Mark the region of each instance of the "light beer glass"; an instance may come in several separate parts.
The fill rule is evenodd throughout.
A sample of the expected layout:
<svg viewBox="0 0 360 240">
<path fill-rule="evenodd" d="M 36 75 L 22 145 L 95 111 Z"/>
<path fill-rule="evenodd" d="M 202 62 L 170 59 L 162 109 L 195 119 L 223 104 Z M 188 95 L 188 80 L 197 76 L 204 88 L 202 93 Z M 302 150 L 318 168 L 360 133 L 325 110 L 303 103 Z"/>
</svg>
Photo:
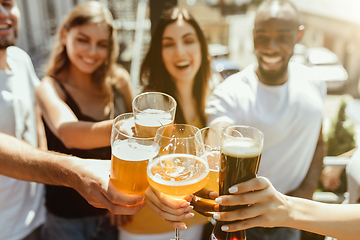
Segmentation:
<svg viewBox="0 0 360 240">
<path fill-rule="evenodd" d="M 155 189 L 176 199 L 181 199 L 186 196 L 197 192 L 205 186 L 209 177 L 209 167 L 207 161 L 199 156 L 197 150 L 195 143 L 195 134 L 199 129 L 193 126 L 184 124 L 165 125 L 162 137 L 162 142 L 167 144 L 161 144 L 161 153 L 148 164 L 147 173 L 149 184 Z M 175 240 L 180 240 L 179 229 L 175 228 Z M 161 129 L 159 129 L 156 134 L 161 136 Z"/>
<path fill-rule="evenodd" d="M 142 138 L 134 137 L 133 128 L 134 130 L 134 118 L 132 113 L 126 113 L 118 116 L 114 119 L 111 137 L 111 148 L 112 152 L 111 163 L 110 180 L 119 191 L 128 194 L 144 196 L 145 191 L 148 186 L 146 171 L 148 162 L 152 160 L 158 153 L 160 148 L 160 142 L 161 138 L 160 135 L 148 138 Z M 162 132 L 163 129 L 161 125 L 158 132 Z"/>
<path fill-rule="evenodd" d="M 158 92 L 146 92 L 136 96 L 132 103 L 133 112 L 135 121 L 135 125 L 136 131 L 139 137 L 155 137 L 156 131 L 160 126 L 160 124 L 164 125 L 172 124 L 174 121 L 176 109 L 177 104 L 174 98 L 164 93 Z"/>
<path fill-rule="evenodd" d="M 219 195 L 230 195 L 229 188 L 238 183 L 244 182 L 256 177 L 258 170 L 262 152 L 264 135 L 261 131 L 255 128 L 248 126 L 235 125 L 225 128 L 222 135 L 221 144 L 221 164 L 219 175 Z M 246 240 L 245 230 L 235 232 L 223 232 L 220 227 L 228 222 L 217 221 L 213 230 L 211 237 L 212 240 Z M 220 211 L 232 211 L 241 208 L 248 206 L 220 206 Z"/>
</svg>

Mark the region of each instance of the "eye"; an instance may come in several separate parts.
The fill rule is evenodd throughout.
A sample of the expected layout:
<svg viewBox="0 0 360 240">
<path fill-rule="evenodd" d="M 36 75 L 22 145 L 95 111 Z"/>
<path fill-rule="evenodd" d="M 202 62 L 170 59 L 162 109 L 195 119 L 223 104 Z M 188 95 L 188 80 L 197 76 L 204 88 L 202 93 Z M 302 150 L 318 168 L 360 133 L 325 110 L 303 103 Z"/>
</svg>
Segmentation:
<svg viewBox="0 0 360 240">
<path fill-rule="evenodd" d="M 169 41 L 166 41 L 162 42 L 162 47 L 164 48 L 168 48 L 174 46 L 174 43 Z"/>
<path fill-rule="evenodd" d="M 293 38 L 291 37 L 293 36 L 286 35 L 282 35 L 278 37 L 277 40 L 279 43 L 287 43 L 291 42 Z"/>
<path fill-rule="evenodd" d="M 88 42 L 88 40 L 84 38 L 77 38 L 77 42 L 78 41 L 82 43 L 84 43 Z"/>
<path fill-rule="evenodd" d="M 13 1 L 3 1 L 2 4 L 4 7 L 12 7 L 14 5 Z"/>
<path fill-rule="evenodd" d="M 260 35 L 255 37 L 255 42 L 259 44 L 263 44 L 268 42 L 269 40 L 269 38 L 263 35 Z"/>
</svg>

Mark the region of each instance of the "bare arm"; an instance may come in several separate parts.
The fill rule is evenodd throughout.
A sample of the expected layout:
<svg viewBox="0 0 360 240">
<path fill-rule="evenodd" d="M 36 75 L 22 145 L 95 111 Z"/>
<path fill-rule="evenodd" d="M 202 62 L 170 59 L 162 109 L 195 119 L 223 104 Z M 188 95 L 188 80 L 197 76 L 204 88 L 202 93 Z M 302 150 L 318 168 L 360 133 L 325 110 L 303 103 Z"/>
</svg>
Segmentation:
<svg viewBox="0 0 360 240">
<path fill-rule="evenodd" d="M 260 226 L 267 227 L 273 227 L 278 226 L 295 228 L 317 233 L 323 235 L 334 237 L 344 240 L 356 240 L 360 235 L 360 204 L 326 204 L 300 198 L 286 196 L 276 191 L 276 190 L 266 178 L 259 177 L 234 186 L 238 188 L 233 191 L 233 195 L 222 196 L 216 200 L 223 205 L 251 205 L 250 207 L 229 212 L 215 213 L 214 218 L 225 221 L 242 220 L 235 223 L 228 224 L 229 230 L 225 231 L 237 231 L 243 229 Z"/>
<path fill-rule="evenodd" d="M 50 129 L 62 142 L 67 148 L 89 149 L 110 146 L 110 138 L 111 134 L 112 120 L 96 122 L 79 121 L 71 110 L 59 96 L 56 89 L 60 86 L 56 86 L 52 79 L 48 78 L 43 79 L 41 84 L 35 91 L 37 100 L 42 111 L 45 120 Z"/>
<path fill-rule="evenodd" d="M 320 177 L 323 166 L 323 159 L 325 155 L 325 145 L 321 134 L 322 130 L 320 130 L 320 132 L 317 144 L 313 158 L 307 174 L 305 178 L 299 187 L 293 191 L 287 194 L 288 195 L 292 196 L 305 198 L 310 199 L 312 199 L 312 196 L 318 186 L 318 181 Z"/>
<path fill-rule="evenodd" d="M 128 215 L 137 213 L 144 205 L 141 196 L 123 194 L 116 190 L 109 180 L 110 161 L 102 160 L 87 160 L 69 156 L 51 153 L 37 149 L 18 139 L 2 133 L 0 133 L 0 174 L 21 180 L 71 187 L 78 191 L 89 203 L 98 208 L 106 208 L 115 213 Z M 125 205 L 134 205 L 132 206 L 123 206 Z"/>
</svg>

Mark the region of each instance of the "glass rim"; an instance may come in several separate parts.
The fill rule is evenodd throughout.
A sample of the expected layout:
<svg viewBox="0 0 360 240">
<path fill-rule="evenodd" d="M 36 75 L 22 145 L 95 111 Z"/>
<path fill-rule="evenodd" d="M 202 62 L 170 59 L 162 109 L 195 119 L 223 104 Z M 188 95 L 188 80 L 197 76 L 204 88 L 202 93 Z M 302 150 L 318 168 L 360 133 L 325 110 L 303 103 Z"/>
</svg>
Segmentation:
<svg viewBox="0 0 360 240">
<path fill-rule="evenodd" d="M 199 129 L 200 130 L 196 132 L 195 136 L 195 140 L 198 142 L 199 142 L 198 138 L 200 137 L 199 135 L 203 136 L 202 135 L 202 132 L 209 129 L 213 129 L 213 128 L 221 130 L 221 135 L 222 133 L 223 132 L 225 128 L 221 126 L 217 125 L 213 125 L 211 126 L 210 126 Z M 202 141 L 201 144 L 203 144 L 203 145 L 208 147 L 212 149 L 213 148 L 219 148 L 220 151 L 220 145 L 219 147 L 215 147 L 204 143 L 204 141 L 202 137 L 201 136 Z"/>
<path fill-rule="evenodd" d="M 202 164 L 204 164 L 206 169 L 198 178 L 189 180 L 182 181 L 178 181 L 179 184 L 175 185 L 175 188 L 176 187 L 180 186 L 184 186 L 201 181 L 202 180 L 210 173 L 210 168 L 208 162 L 202 158 L 198 156 L 190 154 L 182 153 L 171 153 L 173 154 L 168 154 L 161 156 L 156 157 L 151 161 L 149 161 L 147 168 L 147 175 L 155 182 L 159 184 L 162 184 L 168 186 L 174 186 L 170 184 L 174 181 L 169 180 L 165 180 L 161 179 L 161 183 L 158 183 L 160 182 L 154 180 L 154 176 L 151 171 L 152 166 L 159 162 L 161 160 L 166 158 L 170 156 L 175 157 L 179 156 L 182 157 L 190 156 L 195 158 L 199 160 Z"/>
<path fill-rule="evenodd" d="M 176 124 L 171 124 L 163 125 L 163 132 L 161 135 L 162 138 L 169 139 L 177 138 L 184 139 L 189 139 L 193 138 L 196 139 L 196 134 L 200 129 L 197 127 L 193 125 L 187 124 L 178 124 L 174 123 Z M 162 134 L 165 132 L 165 128 L 170 127 L 174 127 L 176 126 L 182 126 L 189 127 L 195 129 L 195 132 L 193 136 L 183 137 L 179 137 L 165 136 Z M 160 135 L 161 134 L 157 132 L 161 129 L 160 128 L 156 131 L 156 135 Z"/>
<path fill-rule="evenodd" d="M 238 138 L 242 138 L 240 137 L 238 137 L 232 136 L 226 133 L 226 130 L 231 128 L 237 128 L 237 127 L 246 129 L 250 129 L 254 130 L 259 133 L 260 133 L 261 138 L 263 141 L 264 137 L 264 133 L 258 129 L 254 127 L 246 125 L 230 125 L 232 126 L 228 126 L 223 129 L 223 133 L 226 137 L 234 139 Z M 234 130 L 236 129 L 232 129 Z"/>
<path fill-rule="evenodd" d="M 145 111 L 143 110 L 139 110 L 134 104 L 136 100 L 140 97 L 145 95 L 158 94 L 165 96 L 169 98 L 173 101 L 174 105 L 171 109 L 167 110 L 166 111 L 166 112 L 170 112 L 175 110 L 177 106 L 177 102 L 176 101 L 173 97 L 168 94 L 161 92 L 143 92 L 145 93 L 141 93 L 136 96 L 135 97 L 132 102 L 132 107 L 136 110 L 140 112 Z M 175 114 L 174 115 L 175 117 Z"/>
<path fill-rule="evenodd" d="M 119 129 L 114 126 L 115 125 L 115 121 L 121 116 L 130 115 L 133 117 L 134 117 L 134 114 L 132 113 L 123 113 L 114 118 L 112 126 L 112 130 L 113 128 L 117 133 L 122 135 L 128 138 L 130 138 L 135 140 L 144 141 L 150 141 L 155 140 L 157 136 L 157 132 L 162 129 L 162 134 L 164 131 L 164 125 L 159 121 L 160 125 L 161 124 L 159 128 L 158 128 L 154 137 L 141 137 L 131 136 L 125 133 L 120 131 Z"/>
</svg>

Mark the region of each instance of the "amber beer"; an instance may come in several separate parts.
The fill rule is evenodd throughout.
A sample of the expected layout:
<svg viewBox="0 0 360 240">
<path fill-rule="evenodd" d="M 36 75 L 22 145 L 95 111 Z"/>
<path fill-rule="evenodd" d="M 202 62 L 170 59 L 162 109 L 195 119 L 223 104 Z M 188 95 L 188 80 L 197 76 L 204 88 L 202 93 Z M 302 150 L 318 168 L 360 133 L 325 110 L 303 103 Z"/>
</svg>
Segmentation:
<svg viewBox="0 0 360 240">
<path fill-rule="evenodd" d="M 217 181 L 219 177 L 219 169 L 220 155 L 220 151 L 210 151 L 212 152 L 208 152 L 202 156 L 202 157 L 208 161 L 210 172 L 209 176 L 209 180 L 205 187 L 203 188 L 208 189 L 218 192 L 219 192 L 219 186 Z"/>
<path fill-rule="evenodd" d="M 258 142 L 250 138 L 243 137 L 224 140 L 221 152 L 221 166 L 219 176 L 219 195 L 230 195 L 228 189 L 234 185 L 251 179 L 255 177 L 258 171 L 259 163 L 261 156 L 262 148 Z M 218 240 L 246 240 L 245 231 L 231 232 L 223 232 L 220 227 L 230 223 L 218 221 L 215 226 L 212 234 L 211 239 Z M 246 206 L 220 206 L 220 211 L 232 211 Z"/>
<path fill-rule="evenodd" d="M 112 148 L 112 152 L 110 180 L 119 191 L 127 194 L 140 195 L 144 195 L 145 190 L 148 186 L 148 182 L 146 176 L 146 171 L 148 162 L 154 158 L 158 153 L 159 149 L 158 145 L 152 143 L 146 144 L 135 142 L 128 139 L 126 140 L 118 140 L 113 143 Z"/>
<path fill-rule="evenodd" d="M 169 124 L 173 124 L 173 119 L 170 113 L 167 112 L 162 110 L 154 109 L 147 109 L 139 113 L 135 116 L 135 128 L 137 136 L 143 138 L 150 138 L 155 136 L 156 132 L 161 126 L 162 125 L 164 126 Z"/>
<path fill-rule="evenodd" d="M 209 168 L 207 163 L 202 158 L 188 154 L 170 154 L 168 155 L 162 156 L 155 159 L 149 164 L 147 172 L 149 184 L 155 189 L 176 199 L 180 199 L 184 197 L 200 190 L 205 186 L 209 178 Z"/>
</svg>

